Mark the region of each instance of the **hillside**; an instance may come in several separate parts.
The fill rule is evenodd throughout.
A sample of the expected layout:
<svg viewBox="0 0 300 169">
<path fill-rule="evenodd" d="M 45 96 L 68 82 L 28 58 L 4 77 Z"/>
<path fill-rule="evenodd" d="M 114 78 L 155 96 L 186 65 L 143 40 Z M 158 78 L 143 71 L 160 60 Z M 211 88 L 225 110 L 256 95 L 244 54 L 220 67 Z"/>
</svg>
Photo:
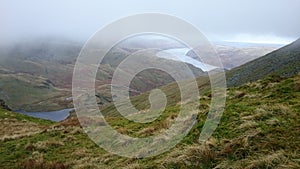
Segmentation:
<svg viewBox="0 0 300 169">
<path fill-rule="evenodd" d="M 225 168 L 251 168 L 300 168 L 300 124 L 300 74 L 293 77 L 285 79 L 279 79 L 268 78 L 237 87 L 228 89 L 227 102 L 221 122 L 211 138 L 203 144 L 198 144 L 198 138 L 209 108 L 210 94 L 205 90 L 200 93 L 205 93 L 200 100 L 201 104 L 198 117 L 199 121 L 191 130 L 181 143 L 169 151 L 156 157 L 141 159 L 134 159 L 124 158 L 108 153 L 89 140 L 87 136 L 78 125 L 76 117 L 72 116 L 63 122 L 54 123 L 17 114 L 0 108 L 1 129 L 5 128 L 0 134 L 0 168 L 101 168 Z M 175 104 L 169 104 L 161 118 L 150 123 L 144 124 L 137 124 L 114 115 L 110 107 L 106 108 L 108 122 L 121 133 L 137 137 L 143 137 L 156 134 L 170 126 L 177 114 L 179 107 Z M 133 98 L 133 103 L 138 103 L 140 109 L 146 108 L 147 93 Z M 176 89 L 172 85 L 165 88 L 170 95 L 176 98 Z M 202 83 L 205 87 L 206 81 L 199 79 Z"/>
<path fill-rule="evenodd" d="M 252 82 L 266 77 L 269 75 L 278 75 L 284 77 L 288 77 L 292 76 L 296 74 L 300 71 L 300 38 L 294 42 L 288 45 L 259 58 L 231 70 L 227 74 L 227 86 L 237 86 L 248 82 Z"/>
<path fill-rule="evenodd" d="M 49 111 L 63 109 L 68 107 L 72 107 L 72 100 L 67 98 L 71 98 L 71 89 L 73 69 L 77 57 L 83 44 L 82 43 L 59 37 L 49 38 L 49 37 L 37 39 L 28 39 L 6 46 L 0 46 L 0 98 L 6 101 L 13 110 L 23 109 L 29 111 Z M 169 49 L 170 48 L 182 47 L 182 45 L 167 39 L 164 40 L 159 38 L 152 41 L 136 38 L 138 39 L 130 39 L 119 44 L 110 51 L 104 59 L 97 74 L 97 95 L 101 98 L 98 103 L 105 104 L 111 102 L 111 97 L 109 94 L 111 86 L 109 84 L 116 66 L 132 53 L 142 49 L 151 48 Z M 274 48 L 261 46 L 251 47 L 234 47 L 224 44 L 222 45 L 218 44 L 216 48 L 226 68 L 231 68 L 257 57 L 268 51 L 274 50 Z M 139 94 L 150 90 L 173 82 L 173 78 L 161 71 L 149 69 L 138 74 L 131 83 L 132 94 Z M 198 76 L 205 76 L 207 74 L 192 66 L 190 66 L 193 72 Z"/>
<path fill-rule="evenodd" d="M 5 100 L 10 107 L 15 110 L 22 109 L 36 111 L 56 110 L 72 106 L 70 101 L 64 99 L 71 96 L 70 90 L 73 70 L 73 64 L 77 55 L 81 48 L 81 44 L 63 39 L 51 38 L 53 39 L 39 39 L 22 41 L 0 49 L 0 99 Z"/>
<path fill-rule="evenodd" d="M 59 38 L 45 39 L 42 38 L 21 42 L 5 47 L 0 47 L 0 99 L 4 99 L 13 110 L 23 109 L 27 111 L 47 111 L 63 109 L 68 107 L 72 107 L 72 100 L 66 99 L 71 97 L 72 76 L 75 63 L 82 46 L 81 43 Z M 136 44 L 122 44 L 123 49 L 117 46 L 108 52 L 100 66 L 96 76 L 97 84 L 97 94 L 102 98 L 106 98 L 100 102 L 105 104 L 111 100 L 109 93 L 111 86 L 109 85 L 116 67 L 129 55 L 137 50 L 147 47 L 147 42 L 142 48 Z M 158 70 L 148 69 L 138 74 L 133 80 L 130 87 L 135 95 L 170 83 L 174 81 L 173 78 L 166 73 Z M 192 66 L 191 67 L 194 73 L 198 76 L 207 74 Z M 127 51 L 125 46 L 135 49 L 134 51 Z M 177 64 L 175 61 L 173 64 Z"/>
<path fill-rule="evenodd" d="M 228 43 L 230 44 L 224 43 L 215 43 L 215 48 L 225 69 L 231 69 L 242 65 L 248 62 L 258 58 L 267 54 L 281 47 L 274 45 L 269 45 L 265 44 L 260 46 L 259 44 L 254 44 L 240 43 L 234 44 Z"/>
</svg>

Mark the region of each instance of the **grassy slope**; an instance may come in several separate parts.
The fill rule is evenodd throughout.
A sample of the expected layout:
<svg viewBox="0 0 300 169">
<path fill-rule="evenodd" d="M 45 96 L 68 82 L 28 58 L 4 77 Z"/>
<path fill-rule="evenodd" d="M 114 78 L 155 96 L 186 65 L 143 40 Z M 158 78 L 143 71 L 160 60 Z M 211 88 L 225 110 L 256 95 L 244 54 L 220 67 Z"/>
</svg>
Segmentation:
<svg viewBox="0 0 300 169">
<path fill-rule="evenodd" d="M 19 73 L 21 74 L 0 74 L 0 99 L 4 99 L 9 104 L 12 109 L 18 109 L 22 108 L 22 109 L 34 111 L 53 110 L 64 108 L 68 106 L 71 106 L 70 101 L 66 101 L 65 98 L 71 93 L 66 90 L 59 89 L 55 87 L 44 78 L 40 77 L 36 77 L 29 75 Z"/>
<path fill-rule="evenodd" d="M 73 69 L 72 64 L 81 48 L 80 44 L 68 42 L 64 40 L 58 41 L 47 39 L 46 40 L 26 41 L 22 42 L 0 49 L 0 98 L 6 101 L 12 109 L 25 109 L 29 111 L 47 111 L 61 109 L 68 107 L 70 104 L 64 100 L 71 95 L 70 89 Z"/>
<path fill-rule="evenodd" d="M 238 87 L 228 89 L 227 104 L 219 126 L 210 139 L 205 143 L 201 144 L 197 141 L 209 107 L 210 99 L 208 93 L 200 99 L 201 106 L 199 116 L 199 121 L 184 140 L 173 149 L 157 157 L 142 159 L 132 159 L 122 158 L 104 151 L 87 138 L 78 125 L 75 116 L 61 123 L 53 123 L 12 113 L 1 109 L 0 114 L 1 125 L 0 140 L 0 168 L 7 168 L 62 168 L 66 167 L 77 168 L 193 168 L 300 168 L 300 162 L 300 87 L 300 75 L 288 79 L 270 78 Z M 175 117 L 179 108 L 175 103 L 177 99 L 171 99 L 172 101 L 159 119 L 147 125 L 141 125 L 122 119 L 116 115 L 107 119 L 119 131 L 126 134 L 141 137 L 157 134 L 162 129 L 167 128 L 172 122 L 171 116 Z M 176 93 L 176 87 L 170 85 L 164 89 L 168 93 Z M 132 99 L 145 100 L 141 103 L 146 103 L 145 96 L 138 96 Z M 111 115 L 113 107 L 108 107 L 105 112 Z M 147 104 L 139 104 L 140 109 L 146 108 Z M 12 129 L 2 130 L 5 126 Z M 176 95 L 170 95 L 170 98 L 176 98 Z M 22 130 L 18 130 L 17 126 L 22 126 Z M 20 131 L 17 134 L 11 131 Z"/>
<path fill-rule="evenodd" d="M 231 70 L 227 74 L 227 86 L 237 86 L 248 82 L 252 82 L 261 79 L 265 78 L 267 76 L 274 74 L 286 77 L 292 76 L 296 74 L 300 71 L 300 38 L 294 42 L 286 46 L 279 49 L 259 58 Z"/>
</svg>

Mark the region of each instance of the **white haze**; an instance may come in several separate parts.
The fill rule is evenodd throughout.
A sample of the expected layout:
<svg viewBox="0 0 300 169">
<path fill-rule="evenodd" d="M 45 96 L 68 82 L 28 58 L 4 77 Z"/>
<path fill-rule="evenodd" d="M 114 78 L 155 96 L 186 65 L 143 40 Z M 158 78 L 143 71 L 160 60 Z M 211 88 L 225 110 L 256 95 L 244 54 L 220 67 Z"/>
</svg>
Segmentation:
<svg viewBox="0 0 300 169">
<path fill-rule="evenodd" d="M 209 40 L 232 41 L 252 41 L 260 37 L 264 37 L 266 42 L 287 43 L 300 37 L 300 4 L 299 0 L 241 0 L 212 0 L 208 1 L 204 0 L 162 0 L 141 1 L 133 0 L 75 0 L 28 0 L 24 1 L 16 0 L 0 0 L 0 22 L 1 26 L 0 33 L 0 43 L 5 43 L 16 40 L 27 38 L 50 36 L 62 36 L 83 41 L 87 40 L 91 35 L 102 27 L 117 19 L 137 13 L 154 12 L 165 13 L 179 17 L 193 24 L 207 36 Z M 243 34 L 248 36 L 241 39 L 236 37 Z M 278 38 L 283 40 L 278 41 Z"/>
</svg>

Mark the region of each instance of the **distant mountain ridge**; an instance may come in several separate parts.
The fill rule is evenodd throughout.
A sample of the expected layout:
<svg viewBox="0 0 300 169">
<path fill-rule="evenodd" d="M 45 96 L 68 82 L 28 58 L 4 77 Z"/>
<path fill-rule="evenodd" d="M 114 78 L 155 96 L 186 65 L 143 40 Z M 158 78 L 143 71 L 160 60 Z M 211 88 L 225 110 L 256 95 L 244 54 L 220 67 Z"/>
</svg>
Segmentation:
<svg viewBox="0 0 300 169">
<path fill-rule="evenodd" d="M 255 81 L 266 77 L 272 75 L 277 75 L 283 77 L 290 77 L 297 74 L 300 70 L 300 39 L 297 40 L 290 44 L 272 52 L 264 56 L 247 63 L 243 65 L 233 69 L 227 72 L 227 86 L 238 86 L 245 83 Z"/>
</svg>

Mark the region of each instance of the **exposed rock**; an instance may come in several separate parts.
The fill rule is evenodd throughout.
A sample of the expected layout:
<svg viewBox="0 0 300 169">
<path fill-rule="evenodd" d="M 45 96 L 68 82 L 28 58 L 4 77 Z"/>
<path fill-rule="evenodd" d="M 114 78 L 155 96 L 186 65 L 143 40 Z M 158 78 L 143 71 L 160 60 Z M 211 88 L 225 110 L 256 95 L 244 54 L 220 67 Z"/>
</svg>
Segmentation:
<svg viewBox="0 0 300 169">
<path fill-rule="evenodd" d="M 9 107 L 5 102 L 5 101 L 0 99 L 0 108 L 1 108 L 11 111 L 11 107 L 10 109 Z"/>
</svg>

